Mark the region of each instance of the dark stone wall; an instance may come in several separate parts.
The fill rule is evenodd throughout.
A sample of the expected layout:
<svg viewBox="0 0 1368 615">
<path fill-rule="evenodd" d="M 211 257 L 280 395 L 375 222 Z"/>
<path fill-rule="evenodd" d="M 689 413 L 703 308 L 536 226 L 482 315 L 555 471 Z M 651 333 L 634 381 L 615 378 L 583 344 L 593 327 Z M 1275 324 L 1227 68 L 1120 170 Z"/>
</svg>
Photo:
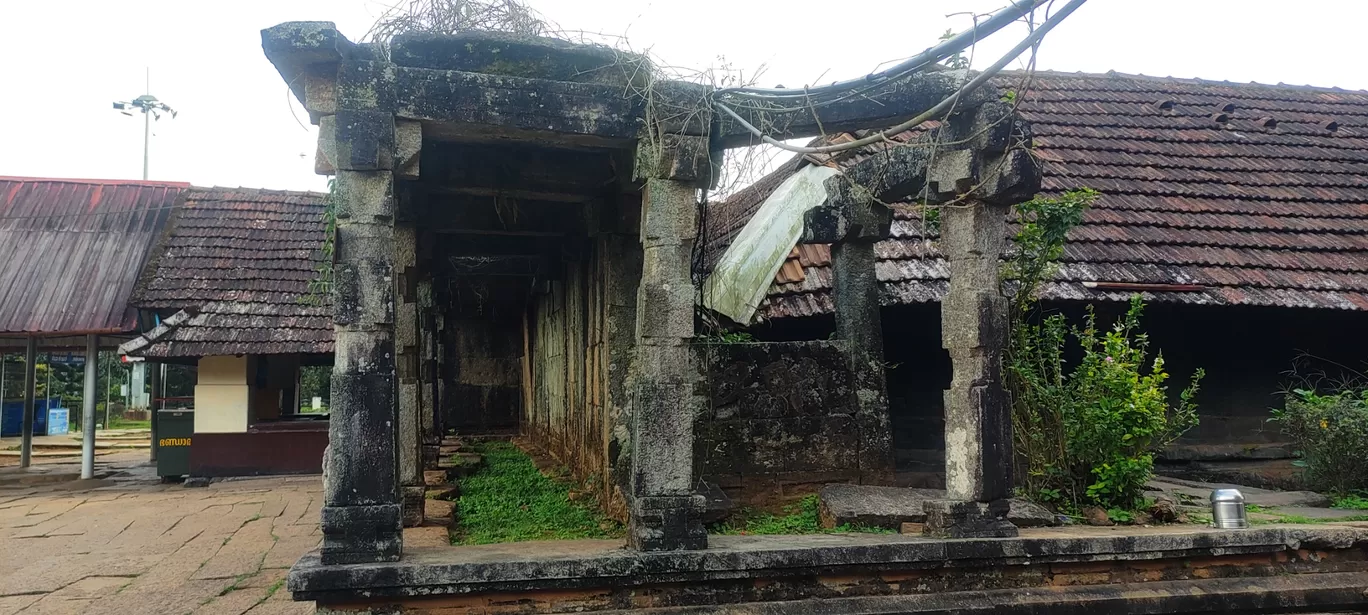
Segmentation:
<svg viewBox="0 0 1368 615">
<path fill-rule="evenodd" d="M 1285 441 L 1275 425 L 1267 422 L 1270 409 L 1282 405 L 1281 391 L 1291 383 L 1287 373 L 1299 356 L 1310 354 L 1323 360 L 1317 362 L 1322 368 L 1337 363 L 1362 372 L 1368 361 L 1368 314 L 1337 310 L 1184 305 L 1151 303 L 1142 318 L 1142 327 L 1150 337 L 1150 350 L 1163 353 L 1170 376 L 1170 393 L 1176 396 L 1198 366 L 1208 372 L 1197 399 L 1202 421 L 1179 442 L 1185 454 L 1218 458 L 1260 445 Z M 949 358 L 941 347 L 939 303 L 885 307 L 883 317 L 887 378 L 896 465 L 900 485 L 943 487 L 944 432 L 943 393 L 951 378 Z M 754 331 L 757 336 L 774 340 L 822 339 L 834 330 L 831 318 L 781 320 Z M 1108 327 L 1125 312 L 1125 303 L 1096 303 L 1098 324 Z M 1064 313 L 1072 322 L 1082 322 L 1084 303 L 1046 303 L 1045 310 Z"/>
<path fill-rule="evenodd" d="M 771 343 L 701 344 L 697 347 L 707 369 L 709 405 L 696 422 L 695 459 L 703 479 L 715 483 L 739 501 L 750 502 L 810 492 L 816 486 L 831 482 L 858 481 L 861 444 L 857 417 L 856 390 L 842 344 L 830 341 Z"/>
<path fill-rule="evenodd" d="M 562 271 L 533 297 L 526 327 L 527 351 L 524 412 L 521 430 L 533 443 L 565 465 L 577 479 L 596 488 L 607 514 L 624 521 L 627 515 L 622 489 L 626 482 L 626 442 L 625 411 L 631 359 L 637 284 L 641 267 L 639 239 L 632 235 L 602 234 L 575 253 L 565 252 Z"/>
<path fill-rule="evenodd" d="M 529 283 L 526 279 L 513 276 L 484 278 L 449 275 L 439 264 L 434 279 L 435 308 L 442 312 L 439 377 L 443 383 L 438 400 L 442 429 L 462 434 L 513 432 L 519 428 L 523 404 L 523 329 Z M 440 263 L 463 243 L 438 239 L 436 262 Z"/>
<path fill-rule="evenodd" d="M 1275 425 L 1267 422 L 1270 409 L 1282 406 L 1282 392 L 1291 382 L 1288 372 L 1300 355 L 1309 354 L 1328 361 L 1361 370 L 1368 360 L 1368 347 L 1360 342 L 1368 337 L 1368 314 L 1328 310 L 1185 305 L 1150 303 L 1141 319 L 1142 330 L 1149 335 L 1151 353 L 1162 353 L 1169 375 L 1169 392 L 1175 399 L 1199 366 L 1207 371 L 1196 399 L 1201 422 L 1176 444 L 1174 456 L 1220 459 L 1258 446 L 1286 441 Z M 885 308 L 885 343 L 895 451 L 901 482 L 918 486 L 938 487 L 944 452 L 942 389 L 950 382 L 949 360 L 940 346 L 937 304 Z M 1099 326 L 1108 327 L 1124 314 L 1124 303 L 1098 303 L 1095 307 Z M 1082 303 L 1047 304 L 1045 309 L 1066 314 L 1072 323 L 1080 323 L 1085 311 Z"/>
</svg>

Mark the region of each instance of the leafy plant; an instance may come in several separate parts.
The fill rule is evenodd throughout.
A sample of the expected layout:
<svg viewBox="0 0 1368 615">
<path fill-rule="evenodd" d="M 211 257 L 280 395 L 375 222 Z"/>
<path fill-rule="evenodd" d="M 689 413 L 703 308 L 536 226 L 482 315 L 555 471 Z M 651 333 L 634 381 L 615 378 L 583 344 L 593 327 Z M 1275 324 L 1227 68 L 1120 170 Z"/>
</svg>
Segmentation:
<svg viewBox="0 0 1368 615">
<path fill-rule="evenodd" d="M 328 192 L 324 199 L 324 208 L 321 216 L 324 223 L 324 241 L 320 249 L 320 259 L 315 278 L 309 281 L 308 293 L 299 300 L 302 304 L 317 306 L 324 304 L 332 289 L 336 231 L 336 209 L 339 201 L 337 177 L 330 177 L 328 181 Z"/>
<path fill-rule="evenodd" d="M 1119 524 L 1128 524 L 1133 522 L 1135 518 L 1134 513 L 1127 509 L 1115 508 L 1109 508 L 1107 512 L 1108 519 Z"/>
<path fill-rule="evenodd" d="M 1305 478 L 1313 488 L 1344 494 L 1368 489 L 1368 388 L 1357 389 L 1350 387 L 1323 394 L 1313 389 L 1301 388 L 1288 392 L 1283 409 L 1272 410 L 1272 420 L 1280 424 L 1283 432 L 1293 439 L 1301 454 Z M 1356 496 L 1351 500 L 1346 496 L 1345 500 L 1352 504 L 1362 502 L 1363 498 Z"/>
<path fill-rule="evenodd" d="M 1333 508 L 1357 510 L 1368 510 L 1368 498 L 1360 494 L 1350 494 L 1334 498 L 1332 505 Z"/>
<path fill-rule="evenodd" d="M 706 342 L 718 344 L 735 344 L 752 343 L 757 341 L 752 334 L 745 332 L 721 332 L 714 335 L 707 336 L 705 339 Z"/>
<path fill-rule="evenodd" d="M 1019 230 L 1015 238 L 1016 251 L 1004 268 L 1004 281 L 1016 284 L 1012 300 L 1010 337 L 1003 371 L 1011 397 L 1019 482 L 1024 496 L 1063 511 L 1076 511 L 1090 504 L 1110 510 L 1132 511 L 1141 505 L 1144 485 L 1153 473 L 1153 454 L 1175 440 L 1198 422 L 1194 398 L 1204 371 L 1197 370 L 1175 404 L 1170 404 L 1166 382 L 1169 378 L 1161 355 L 1150 358 L 1148 337 L 1139 330 L 1144 302 L 1134 296 L 1126 313 L 1110 330 L 1100 330 L 1090 305 L 1081 327 L 1070 325 L 1061 313 L 1040 317 L 1037 297 L 1040 285 L 1053 275 L 1069 230 L 1081 222 L 1084 211 L 1098 195 L 1095 191 L 1080 188 L 1056 198 L 1038 198 L 1016 206 Z"/>
</svg>

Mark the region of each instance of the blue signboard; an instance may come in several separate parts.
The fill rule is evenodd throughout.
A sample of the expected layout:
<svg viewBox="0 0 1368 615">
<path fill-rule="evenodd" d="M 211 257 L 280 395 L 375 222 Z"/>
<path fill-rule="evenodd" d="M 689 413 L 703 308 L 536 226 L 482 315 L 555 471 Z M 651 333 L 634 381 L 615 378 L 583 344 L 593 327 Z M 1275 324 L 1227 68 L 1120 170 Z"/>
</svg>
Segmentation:
<svg viewBox="0 0 1368 615">
<path fill-rule="evenodd" d="M 22 400 L 13 400 L 0 403 L 0 437 L 12 437 L 22 435 L 23 404 Z M 43 434 L 47 432 L 47 422 L 49 406 L 55 407 L 61 404 L 58 398 L 48 399 L 39 398 L 34 400 L 35 406 L 35 417 L 34 434 Z"/>
<path fill-rule="evenodd" d="M 53 408 L 48 410 L 47 414 L 46 435 L 54 435 L 67 434 L 69 431 L 69 409 L 65 408 Z"/>
</svg>

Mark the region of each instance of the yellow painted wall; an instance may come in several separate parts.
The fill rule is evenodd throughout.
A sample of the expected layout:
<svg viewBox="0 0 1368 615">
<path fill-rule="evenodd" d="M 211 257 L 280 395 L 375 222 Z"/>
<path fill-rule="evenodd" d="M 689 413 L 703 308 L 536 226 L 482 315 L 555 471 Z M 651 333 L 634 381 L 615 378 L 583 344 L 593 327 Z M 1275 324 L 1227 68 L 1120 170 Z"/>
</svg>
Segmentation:
<svg viewBox="0 0 1368 615">
<path fill-rule="evenodd" d="M 214 356 L 201 358 L 199 362 L 197 384 L 195 388 L 195 433 L 238 433 L 247 431 L 250 413 L 248 374 L 249 361 L 247 356 Z"/>
</svg>

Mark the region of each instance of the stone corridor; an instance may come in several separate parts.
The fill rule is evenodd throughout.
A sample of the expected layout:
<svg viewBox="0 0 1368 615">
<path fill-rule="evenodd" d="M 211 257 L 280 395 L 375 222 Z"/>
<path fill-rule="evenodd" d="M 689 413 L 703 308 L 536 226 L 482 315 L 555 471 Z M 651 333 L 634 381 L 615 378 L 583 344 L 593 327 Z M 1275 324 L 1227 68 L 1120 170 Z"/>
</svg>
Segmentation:
<svg viewBox="0 0 1368 615">
<path fill-rule="evenodd" d="M 0 615 L 66 613 L 277 615 L 312 613 L 313 603 L 293 603 L 284 585 L 286 573 L 299 556 L 319 545 L 318 524 L 322 488 L 318 476 L 290 477 L 226 481 L 199 488 L 160 484 L 142 451 L 100 457 L 97 475 L 104 479 L 36 484 L 43 475 L 23 480 L 0 474 Z"/>
</svg>

